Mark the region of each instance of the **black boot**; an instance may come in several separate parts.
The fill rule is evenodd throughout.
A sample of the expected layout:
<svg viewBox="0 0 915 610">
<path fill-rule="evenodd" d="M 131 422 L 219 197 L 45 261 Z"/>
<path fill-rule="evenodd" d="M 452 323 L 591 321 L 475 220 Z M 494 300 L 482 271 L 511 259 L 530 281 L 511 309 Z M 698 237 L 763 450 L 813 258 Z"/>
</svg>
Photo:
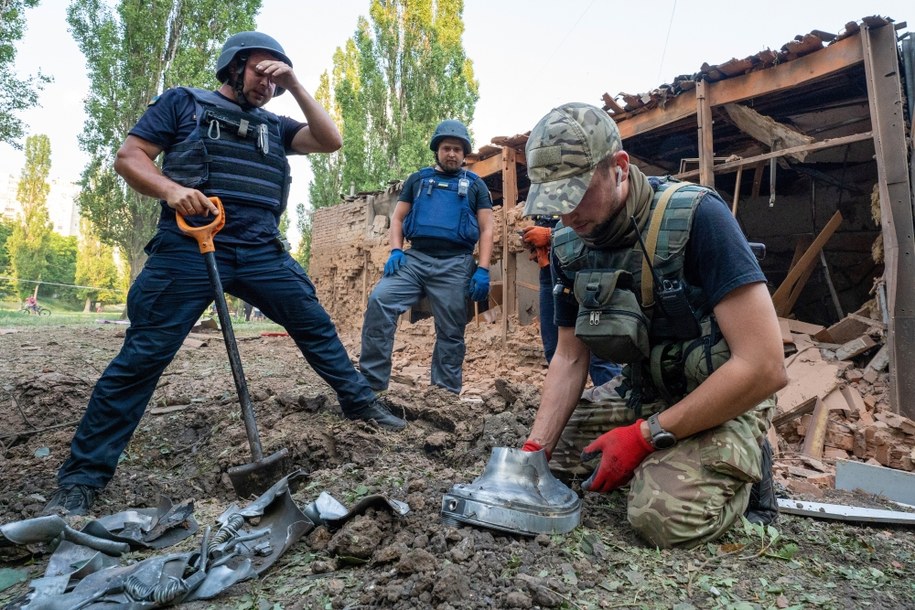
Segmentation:
<svg viewBox="0 0 915 610">
<path fill-rule="evenodd" d="M 398 417 L 392 413 L 388 404 L 383 398 L 376 397 L 372 402 L 357 408 L 347 411 L 344 415 L 351 420 L 358 420 L 373 421 L 380 426 L 389 430 L 398 431 L 406 427 L 406 421 Z"/>
<path fill-rule="evenodd" d="M 772 472 L 772 449 L 768 439 L 764 439 L 761 448 L 761 464 L 762 480 L 752 485 L 749 502 L 744 515 L 749 522 L 765 526 L 773 523 L 778 519 L 778 508 Z"/>
</svg>

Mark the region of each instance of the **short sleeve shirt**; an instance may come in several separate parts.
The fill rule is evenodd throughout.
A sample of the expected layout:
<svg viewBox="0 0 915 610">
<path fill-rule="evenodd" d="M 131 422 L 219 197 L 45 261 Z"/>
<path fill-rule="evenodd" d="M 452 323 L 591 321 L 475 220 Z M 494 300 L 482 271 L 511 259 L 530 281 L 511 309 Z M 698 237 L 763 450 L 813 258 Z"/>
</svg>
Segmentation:
<svg viewBox="0 0 915 610">
<path fill-rule="evenodd" d="M 706 296 L 709 310 L 713 308 L 728 294 L 740 286 L 767 281 L 758 262 L 740 228 L 727 206 L 715 193 L 710 191 L 699 203 L 693 217 L 690 236 L 685 249 L 684 277 L 690 285 L 700 287 Z M 571 291 L 555 296 L 555 318 L 558 326 L 574 327 L 579 305 Z M 559 268 L 558 259 L 552 258 L 554 279 L 568 287 L 572 287 L 572 278 L 567 277 Z"/>
<path fill-rule="evenodd" d="M 185 140 L 196 129 L 195 102 L 189 92 L 180 88 L 167 89 L 153 100 L 129 134 L 142 138 L 166 150 L 172 146 Z M 291 147 L 292 141 L 297 133 L 306 124 L 285 116 L 280 116 L 281 131 L 287 154 L 293 154 Z"/>
</svg>

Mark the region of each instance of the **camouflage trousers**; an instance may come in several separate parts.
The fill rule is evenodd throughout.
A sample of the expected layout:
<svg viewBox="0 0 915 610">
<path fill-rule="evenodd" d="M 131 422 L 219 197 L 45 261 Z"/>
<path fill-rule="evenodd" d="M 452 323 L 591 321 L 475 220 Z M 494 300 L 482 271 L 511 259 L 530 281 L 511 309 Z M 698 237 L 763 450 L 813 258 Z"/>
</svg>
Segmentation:
<svg viewBox="0 0 915 610">
<path fill-rule="evenodd" d="M 716 539 L 731 527 L 746 510 L 752 484 L 761 479 L 761 444 L 774 414 L 775 400 L 773 395 L 748 412 L 721 425 L 678 442 L 673 448 L 653 452 L 636 469 L 628 491 L 627 514 L 630 525 L 648 542 L 659 547 L 691 547 Z M 563 431 L 550 463 L 551 470 L 561 478 L 587 478 L 599 461 L 582 464 L 579 456 L 586 445 L 610 429 L 635 423 L 636 418 L 623 399 L 603 396 L 598 402 L 581 401 Z M 643 418 L 666 407 L 667 403 L 643 404 Z"/>
</svg>

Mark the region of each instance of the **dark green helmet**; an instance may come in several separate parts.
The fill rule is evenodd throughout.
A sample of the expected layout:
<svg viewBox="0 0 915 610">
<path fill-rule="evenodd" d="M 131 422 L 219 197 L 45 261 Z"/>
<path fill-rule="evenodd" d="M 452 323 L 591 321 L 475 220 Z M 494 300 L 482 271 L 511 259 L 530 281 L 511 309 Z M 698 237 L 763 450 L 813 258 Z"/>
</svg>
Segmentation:
<svg viewBox="0 0 915 610">
<path fill-rule="evenodd" d="M 430 141 L 429 148 L 436 153 L 442 139 L 450 137 L 462 141 L 464 153 L 466 155 L 470 153 L 472 149 L 469 133 L 465 125 L 461 121 L 450 119 L 441 122 L 437 127 Z"/>
<path fill-rule="evenodd" d="M 217 79 L 222 83 L 226 82 L 229 77 L 229 66 L 238 54 L 255 50 L 264 50 L 274 55 L 281 61 L 292 67 L 293 65 L 280 44 L 273 38 L 268 35 L 254 31 L 243 31 L 229 37 L 224 44 L 220 55 L 217 61 L 216 72 Z M 281 87 L 277 86 L 274 93 L 274 97 L 282 94 L 285 90 Z"/>
</svg>

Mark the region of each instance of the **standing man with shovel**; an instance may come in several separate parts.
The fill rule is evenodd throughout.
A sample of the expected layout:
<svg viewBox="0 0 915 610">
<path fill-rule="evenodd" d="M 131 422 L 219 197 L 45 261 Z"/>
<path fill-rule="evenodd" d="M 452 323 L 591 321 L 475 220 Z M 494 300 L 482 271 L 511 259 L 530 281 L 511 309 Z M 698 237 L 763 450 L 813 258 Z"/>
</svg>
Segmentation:
<svg viewBox="0 0 915 610">
<path fill-rule="evenodd" d="M 217 61 L 217 77 L 223 85 L 215 92 L 181 87 L 168 90 L 151 103 L 118 152 L 115 169 L 138 193 L 159 199 L 162 209 L 157 233 L 145 248 L 150 257 L 128 293 L 128 315 L 131 322 L 121 350 L 99 379 L 71 445 L 71 455 L 58 472 L 59 487 L 44 511 L 86 514 L 100 491 L 107 485 L 155 389 L 158 379 L 214 296 L 205 261 L 195 239 L 184 236 L 175 219 L 178 213 L 191 225 L 209 224 L 219 212 L 210 197 L 218 197 L 225 206 L 225 225 L 214 238 L 218 272 L 225 290 L 259 308 L 271 319 L 284 326 L 314 370 L 336 391 L 344 415 L 351 420 L 370 420 L 387 429 L 401 430 L 406 422 L 392 414 L 353 367 L 329 317 L 317 299 L 312 282 L 285 249 L 277 225 L 286 206 L 290 177 L 286 155 L 336 151 L 342 144 L 341 135 L 330 117 L 298 81 L 289 58 L 276 40 L 260 32 L 241 32 L 228 38 Z M 306 122 L 275 115 L 261 108 L 286 90 L 296 99 Z M 153 161 L 164 151 L 161 172 Z"/>
</svg>

